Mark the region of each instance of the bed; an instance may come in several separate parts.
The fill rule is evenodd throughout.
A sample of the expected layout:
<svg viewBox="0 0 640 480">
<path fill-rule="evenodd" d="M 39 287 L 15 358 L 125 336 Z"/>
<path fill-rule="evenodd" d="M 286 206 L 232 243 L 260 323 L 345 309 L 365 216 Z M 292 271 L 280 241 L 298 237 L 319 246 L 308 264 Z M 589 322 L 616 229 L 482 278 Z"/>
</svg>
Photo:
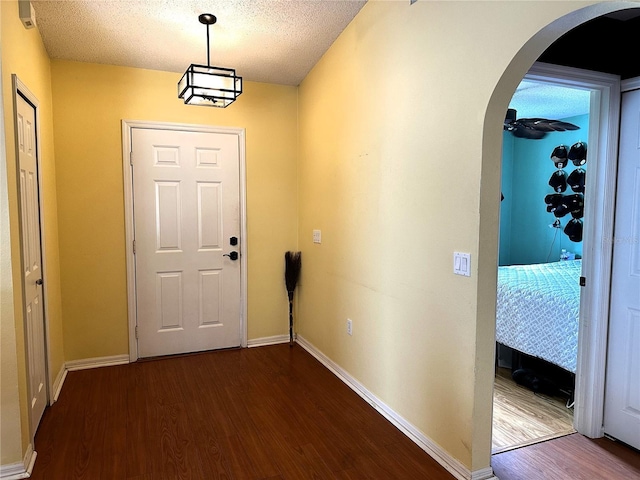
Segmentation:
<svg viewBox="0 0 640 480">
<path fill-rule="evenodd" d="M 496 341 L 522 353 L 543 359 L 572 373 L 576 373 L 577 347 L 580 292 L 581 259 L 540 264 L 505 266 L 498 267 L 497 311 L 496 322 Z"/>
</svg>

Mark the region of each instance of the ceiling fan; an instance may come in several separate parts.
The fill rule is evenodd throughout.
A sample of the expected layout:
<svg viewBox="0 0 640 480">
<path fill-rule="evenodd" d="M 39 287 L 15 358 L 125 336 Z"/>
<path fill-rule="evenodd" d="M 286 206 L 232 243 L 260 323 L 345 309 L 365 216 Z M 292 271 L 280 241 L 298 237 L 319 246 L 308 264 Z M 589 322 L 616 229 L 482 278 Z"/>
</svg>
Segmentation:
<svg viewBox="0 0 640 480">
<path fill-rule="evenodd" d="M 515 109 L 508 109 L 504 123 L 504 130 L 509 131 L 516 137 L 527 139 L 543 139 L 549 132 L 558 131 L 576 130 L 581 128 L 573 124 L 563 121 L 540 118 L 525 118 L 517 119 Z"/>
</svg>

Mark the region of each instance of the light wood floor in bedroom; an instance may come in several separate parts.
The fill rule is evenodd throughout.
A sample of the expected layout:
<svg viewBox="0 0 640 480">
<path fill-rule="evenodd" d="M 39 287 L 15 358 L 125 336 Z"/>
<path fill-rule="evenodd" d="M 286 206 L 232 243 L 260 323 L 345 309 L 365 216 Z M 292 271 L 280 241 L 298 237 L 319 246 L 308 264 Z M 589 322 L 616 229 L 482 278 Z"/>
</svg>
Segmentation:
<svg viewBox="0 0 640 480">
<path fill-rule="evenodd" d="M 496 376 L 494 388 L 494 412 L 492 446 L 492 453 L 494 454 L 570 434 L 575 432 L 573 425 L 573 410 L 566 408 L 566 400 L 537 394 L 528 389 L 517 384 L 510 378 L 511 370 L 499 368 Z"/>
</svg>

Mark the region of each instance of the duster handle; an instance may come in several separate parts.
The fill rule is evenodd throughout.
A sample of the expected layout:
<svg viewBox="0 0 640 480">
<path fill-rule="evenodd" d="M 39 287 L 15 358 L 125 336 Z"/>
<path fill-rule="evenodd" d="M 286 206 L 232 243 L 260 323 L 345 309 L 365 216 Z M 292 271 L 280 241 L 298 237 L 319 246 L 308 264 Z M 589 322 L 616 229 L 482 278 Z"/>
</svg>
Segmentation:
<svg viewBox="0 0 640 480">
<path fill-rule="evenodd" d="M 289 329 L 290 343 L 290 347 L 294 346 L 293 345 L 293 303 L 291 299 L 289 302 Z"/>
</svg>

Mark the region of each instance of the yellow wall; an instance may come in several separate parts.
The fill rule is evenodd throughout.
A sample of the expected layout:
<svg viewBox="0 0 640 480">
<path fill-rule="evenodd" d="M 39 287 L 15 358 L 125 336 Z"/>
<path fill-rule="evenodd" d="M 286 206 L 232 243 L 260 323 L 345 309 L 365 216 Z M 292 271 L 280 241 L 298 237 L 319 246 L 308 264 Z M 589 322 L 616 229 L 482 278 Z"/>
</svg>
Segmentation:
<svg viewBox="0 0 640 480">
<path fill-rule="evenodd" d="M 41 101 L 44 140 L 46 229 L 54 369 L 67 360 L 122 354 L 128 352 L 121 135 L 121 119 L 192 123 L 246 128 L 249 249 L 249 339 L 287 333 L 287 303 L 282 281 L 284 251 L 298 247 L 304 252 L 298 304 L 298 332 L 467 468 L 475 471 L 489 466 L 500 165 L 501 120 L 514 88 L 535 59 L 557 36 L 591 16 L 583 11 L 554 23 L 556 19 L 594 1 L 417 1 L 370 1 L 298 88 L 246 82 L 245 92 L 235 104 L 224 110 L 181 105 L 174 90 L 179 74 L 63 61 L 49 62 L 36 32 L 21 29 L 15 1 L 2 2 L 2 75 L 7 139 L 13 139 L 9 74 L 16 71 Z M 7 145 L 7 191 L 0 194 L 10 202 L 0 210 L 0 227 L 11 223 L 13 275 L 7 275 L 4 236 L 2 248 L 2 451 L 1 464 L 19 461 L 27 445 L 26 395 L 20 283 L 17 271 L 16 190 L 13 145 Z M 472 254 L 472 277 L 466 278 L 452 275 L 453 250 Z M 322 245 L 311 243 L 311 230 L 322 229 Z M 23 442 L 20 449 L 7 441 L 18 429 Z M 353 319 L 353 337 L 345 334 L 346 317 Z M 55 169 L 52 161 L 55 138 Z"/>
<path fill-rule="evenodd" d="M 244 92 L 235 103 L 225 109 L 184 105 L 177 97 L 176 86 L 180 74 L 138 69 L 54 60 L 52 65 L 61 265 L 66 361 L 128 353 L 128 338 L 121 124 L 121 119 L 172 122 L 246 128 L 248 255 L 248 339 L 285 334 L 288 327 L 287 300 L 283 277 L 284 252 L 297 247 L 296 168 L 297 108 L 297 88 L 249 82 L 244 83 Z"/>
<path fill-rule="evenodd" d="M 508 83 L 497 103 L 491 157 L 483 158 L 483 122 L 493 91 L 519 50 L 536 33 L 557 18 L 587 4 L 582 2 L 419 1 L 415 4 L 370 0 L 303 82 L 299 94 L 299 243 L 304 259 L 299 297 L 299 333 L 467 468 L 477 470 L 489 466 L 492 380 L 500 166 L 501 119 L 518 81 Z M 512 76 L 521 78 L 543 49 L 553 41 L 552 34 L 522 56 Z M 454 250 L 471 253 L 472 277 L 455 276 L 452 271 Z M 312 229 L 322 229 L 322 245 L 312 244 Z M 346 335 L 346 318 L 353 319 L 353 336 Z M 481 206 L 484 212 L 483 239 L 479 238 Z"/>
<path fill-rule="evenodd" d="M 58 233 L 56 187 L 56 170 L 54 161 L 51 81 L 50 62 L 37 29 L 26 30 L 19 19 L 17 1 L 1 1 L 2 85 L 6 154 L 7 188 L 7 204 L 2 207 L 9 215 L 10 245 L 5 240 L 6 229 L 3 222 L 2 269 L 2 357 L 2 392 L 1 439 L 1 464 L 20 461 L 29 443 L 24 334 L 20 264 L 16 170 L 12 88 L 11 74 L 15 73 L 39 101 L 39 113 L 41 140 L 41 177 L 42 181 L 41 204 L 45 225 L 43 236 L 43 245 L 46 261 L 44 265 L 46 277 L 46 314 L 48 319 L 50 347 L 50 367 L 55 377 L 64 364 L 62 330 L 62 321 L 58 255 Z M 14 349 L 4 348 L 5 334 L 11 330 L 13 324 L 15 338 Z M 16 392 L 16 387 L 19 394 L 19 416 L 16 410 L 17 398 L 8 392 Z M 4 377 L 5 370 L 16 370 L 16 376 Z M 10 260 L 5 257 L 5 252 L 10 252 Z M 22 430 L 16 432 L 16 422 Z M 12 385 L 6 385 L 4 381 L 11 381 Z M 11 263 L 12 271 L 6 270 Z"/>
<path fill-rule="evenodd" d="M 8 183 L 6 167 L 5 137 L 4 124 L 4 105 L 0 103 L 0 406 L 1 410 L 0 419 L 0 464 L 9 464 L 21 460 L 23 444 L 15 439 L 21 438 L 22 432 L 21 424 L 25 419 L 21 418 L 21 412 L 18 365 L 14 303 L 10 231 L 10 219 L 8 198 Z M 2 44 L 0 40 L 0 69 L 2 65 Z M 0 88 L 2 88 L 4 79 L 0 75 Z M 2 21 L 2 11 L 0 7 L 0 26 Z"/>
</svg>

